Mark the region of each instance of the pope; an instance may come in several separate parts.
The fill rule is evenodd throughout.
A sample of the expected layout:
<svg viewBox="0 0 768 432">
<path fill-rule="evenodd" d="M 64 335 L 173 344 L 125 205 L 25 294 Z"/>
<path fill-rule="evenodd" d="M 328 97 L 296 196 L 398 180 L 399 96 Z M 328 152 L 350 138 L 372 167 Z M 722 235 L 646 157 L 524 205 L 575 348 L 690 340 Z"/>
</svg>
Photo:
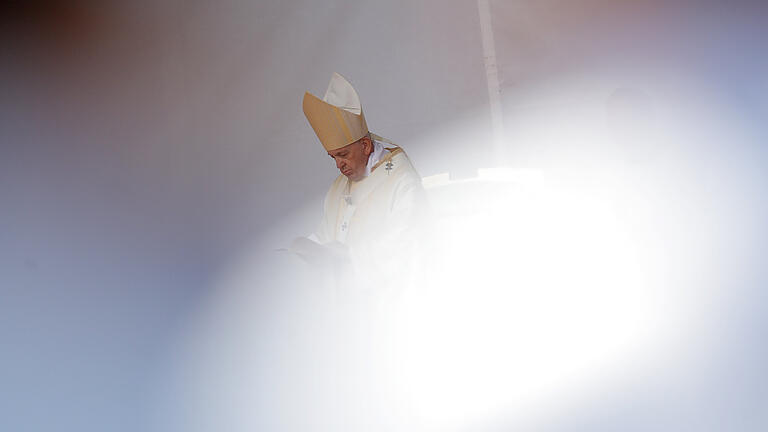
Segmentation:
<svg viewBox="0 0 768 432">
<path fill-rule="evenodd" d="M 303 112 L 329 157 L 333 159 L 340 174 L 333 183 L 325 197 L 321 222 L 316 232 L 308 238 L 297 239 L 291 248 L 308 261 L 335 262 L 358 276 L 377 276 L 369 279 L 384 282 L 394 273 L 399 273 L 393 265 L 401 265 L 411 257 L 419 225 L 423 218 L 425 199 L 420 177 L 402 148 L 369 131 L 358 94 L 349 82 L 338 73 L 334 73 L 322 100 L 307 91 L 303 99 Z"/>
</svg>

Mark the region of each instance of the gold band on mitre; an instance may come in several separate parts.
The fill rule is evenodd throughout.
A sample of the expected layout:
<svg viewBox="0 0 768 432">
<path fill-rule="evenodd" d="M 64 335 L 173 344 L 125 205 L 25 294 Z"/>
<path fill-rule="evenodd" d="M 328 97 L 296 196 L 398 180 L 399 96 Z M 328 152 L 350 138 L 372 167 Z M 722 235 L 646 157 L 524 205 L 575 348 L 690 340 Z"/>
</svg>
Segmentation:
<svg viewBox="0 0 768 432">
<path fill-rule="evenodd" d="M 303 110 L 306 117 L 322 144 L 327 151 L 335 150 L 344 147 L 361 139 L 369 132 L 367 125 L 357 93 L 348 81 L 339 74 L 334 72 L 323 100 L 306 91 L 303 100 Z"/>
</svg>

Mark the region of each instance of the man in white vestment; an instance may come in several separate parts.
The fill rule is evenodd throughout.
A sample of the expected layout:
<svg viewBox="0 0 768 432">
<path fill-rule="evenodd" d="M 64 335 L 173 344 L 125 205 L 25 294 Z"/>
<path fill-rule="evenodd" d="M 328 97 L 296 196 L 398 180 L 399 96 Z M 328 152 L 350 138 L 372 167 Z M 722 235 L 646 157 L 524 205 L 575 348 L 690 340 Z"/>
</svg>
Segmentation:
<svg viewBox="0 0 768 432">
<path fill-rule="evenodd" d="M 335 330 L 324 345 L 328 348 L 321 354 L 331 357 L 328 375 L 333 376 L 329 399 L 339 404 L 332 410 L 342 425 L 330 430 L 403 430 L 393 425 L 402 420 L 402 399 L 392 388 L 397 379 L 393 328 L 399 296 L 412 285 L 412 273 L 421 266 L 417 251 L 421 245 L 420 227 L 424 206 L 424 192 L 420 177 L 401 148 L 369 131 L 357 93 L 348 81 L 334 73 L 323 99 L 306 92 L 303 101 L 303 111 L 329 157 L 333 159 L 340 173 L 326 194 L 321 221 L 316 232 L 309 237 L 296 239 L 290 249 L 319 269 L 324 276 L 331 274 L 330 288 L 336 300 L 330 310 Z M 328 285 L 318 278 L 317 290 Z"/>
<path fill-rule="evenodd" d="M 357 93 L 348 81 L 334 72 L 323 100 L 307 92 L 303 100 L 303 111 L 327 153 L 333 159 L 340 174 L 330 187 L 324 202 L 323 216 L 318 230 L 309 238 L 294 242 L 294 250 L 305 257 L 324 256 L 351 273 L 348 283 L 365 286 L 345 287 L 356 289 L 373 289 L 391 284 L 412 266 L 414 248 L 418 242 L 416 235 L 424 207 L 424 193 L 420 177 L 401 148 L 369 131 Z"/>
</svg>

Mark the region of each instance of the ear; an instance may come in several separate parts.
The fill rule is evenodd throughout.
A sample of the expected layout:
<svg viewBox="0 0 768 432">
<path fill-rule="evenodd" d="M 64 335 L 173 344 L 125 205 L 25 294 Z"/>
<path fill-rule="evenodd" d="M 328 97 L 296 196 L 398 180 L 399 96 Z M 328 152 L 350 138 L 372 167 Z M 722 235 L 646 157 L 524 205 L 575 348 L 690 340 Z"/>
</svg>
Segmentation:
<svg viewBox="0 0 768 432">
<path fill-rule="evenodd" d="M 370 138 L 366 136 L 362 139 L 363 149 L 363 150 L 367 157 L 369 155 L 373 152 L 373 146 L 372 142 Z"/>
</svg>

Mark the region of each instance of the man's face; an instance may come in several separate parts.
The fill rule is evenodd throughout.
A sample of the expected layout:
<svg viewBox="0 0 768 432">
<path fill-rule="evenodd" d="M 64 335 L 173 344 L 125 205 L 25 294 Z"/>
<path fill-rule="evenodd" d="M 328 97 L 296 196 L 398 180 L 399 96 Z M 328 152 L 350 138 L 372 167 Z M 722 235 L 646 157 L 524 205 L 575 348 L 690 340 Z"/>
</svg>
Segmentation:
<svg viewBox="0 0 768 432">
<path fill-rule="evenodd" d="M 334 150 L 328 152 L 328 155 L 335 160 L 336 166 L 342 174 L 346 176 L 351 181 L 356 181 L 361 180 L 364 176 L 368 158 L 372 151 L 372 144 L 370 138 L 365 137 L 360 140 L 341 148 Z"/>
</svg>

